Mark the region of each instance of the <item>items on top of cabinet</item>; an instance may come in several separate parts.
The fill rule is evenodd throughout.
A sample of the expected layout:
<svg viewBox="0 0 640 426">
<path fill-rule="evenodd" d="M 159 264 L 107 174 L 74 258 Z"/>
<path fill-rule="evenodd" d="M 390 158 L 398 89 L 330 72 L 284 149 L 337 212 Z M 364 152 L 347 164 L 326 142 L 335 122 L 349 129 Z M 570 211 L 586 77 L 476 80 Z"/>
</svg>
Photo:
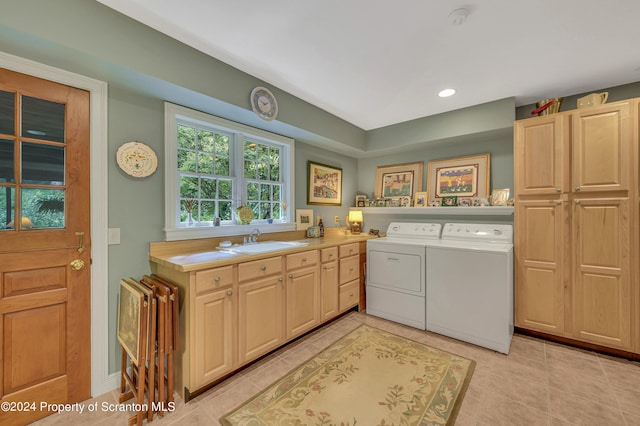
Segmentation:
<svg viewBox="0 0 640 426">
<path fill-rule="evenodd" d="M 600 93 L 593 93 L 586 96 L 582 97 L 577 100 L 577 109 L 585 108 L 605 104 L 608 98 L 608 92 L 602 92 Z"/>
</svg>

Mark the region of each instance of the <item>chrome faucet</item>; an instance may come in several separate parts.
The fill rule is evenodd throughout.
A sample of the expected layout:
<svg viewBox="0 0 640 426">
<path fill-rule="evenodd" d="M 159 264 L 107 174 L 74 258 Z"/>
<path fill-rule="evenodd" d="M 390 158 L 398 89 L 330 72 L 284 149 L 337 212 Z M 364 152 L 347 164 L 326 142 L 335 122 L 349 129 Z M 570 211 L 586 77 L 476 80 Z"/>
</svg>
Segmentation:
<svg viewBox="0 0 640 426">
<path fill-rule="evenodd" d="M 254 228 L 250 233 L 248 236 L 247 241 L 249 243 L 256 243 L 258 238 L 260 235 L 260 231 L 258 228 Z"/>
</svg>

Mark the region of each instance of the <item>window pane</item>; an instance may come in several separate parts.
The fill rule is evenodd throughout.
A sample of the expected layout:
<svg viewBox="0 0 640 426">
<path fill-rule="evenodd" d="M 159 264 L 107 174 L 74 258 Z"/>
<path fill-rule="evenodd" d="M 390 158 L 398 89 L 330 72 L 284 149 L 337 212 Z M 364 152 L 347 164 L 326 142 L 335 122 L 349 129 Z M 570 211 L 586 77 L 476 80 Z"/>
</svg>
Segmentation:
<svg viewBox="0 0 640 426">
<path fill-rule="evenodd" d="M 268 180 L 269 178 L 269 168 L 268 164 L 263 163 L 259 163 L 258 166 L 258 179 L 263 180 Z"/>
<path fill-rule="evenodd" d="M 232 197 L 232 181 L 226 180 L 224 180 L 220 179 L 222 180 L 218 180 L 218 199 L 230 200 Z"/>
<path fill-rule="evenodd" d="M 0 133 L 15 135 L 15 126 L 14 122 L 15 118 L 15 95 L 16 94 L 4 91 L 0 91 Z"/>
<path fill-rule="evenodd" d="M 260 215 L 257 217 L 260 219 L 265 219 L 270 218 L 270 203 L 266 202 L 261 202 L 260 205 Z"/>
<path fill-rule="evenodd" d="M 226 135 L 215 134 L 215 152 L 219 155 L 225 156 L 228 157 L 229 155 L 229 137 Z"/>
<path fill-rule="evenodd" d="M 250 202 L 248 203 L 247 203 L 251 208 L 253 211 L 253 217 L 255 218 L 259 217 L 259 203 L 257 202 Z"/>
<path fill-rule="evenodd" d="M 231 205 L 231 201 L 223 201 L 219 202 L 219 217 L 223 220 L 230 220 L 232 219 L 231 210 L 232 212 Z"/>
<path fill-rule="evenodd" d="M 271 181 L 279 181 L 279 165 L 272 165 L 271 168 Z"/>
<path fill-rule="evenodd" d="M 13 229 L 14 227 L 13 221 L 15 201 L 15 191 L 13 187 L 0 187 L 0 229 Z"/>
<path fill-rule="evenodd" d="M 209 131 L 199 130 L 198 133 L 198 141 L 199 145 L 198 145 L 197 149 L 201 151 L 212 153 L 214 152 L 214 137 L 213 133 Z"/>
<path fill-rule="evenodd" d="M 248 141 L 245 141 L 244 146 L 244 158 L 246 159 L 255 160 L 256 158 L 256 144 L 252 142 Z"/>
<path fill-rule="evenodd" d="M 201 222 L 206 221 L 212 221 L 215 216 L 215 201 L 202 201 L 201 204 L 200 216 L 200 220 Z"/>
<path fill-rule="evenodd" d="M 201 184 L 200 199 L 216 199 L 217 197 L 216 195 L 217 183 L 215 179 L 201 178 Z"/>
<path fill-rule="evenodd" d="M 263 145 L 258 145 L 257 160 L 260 162 L 267 163 L 269 160 L 269 149 L 267 146 Z"/>
<path fill-rule="evenodd" d="M 279 148 L 273 147 L 271 147 L 270 150 L 270 163 L 273 164 L 279 164 L 280 152 Z"/>
<path fill-rule="evenodd" d="M 225 157 L 216 156 L 215 163 L 215 169 L 214 174 L 224 176 L 229 176 L 229 158 Z"/>
<path fill-rule="evenodd" d="M 280 219 L 281 217 L 280 212 L 281 204 L 279 203 L 275 203 L 274 205 L 273 203 L 272 213 L 273 219 Z"/>
<path fill-rule="evenodd" d="M 245 178 L 254 179 L 256 178 L 256 166 L 254 162 L 245 160 L 244 165 L 244 176 Z"/>
<path fill-rule="evenodd" d="M 271 200 L 271 185 L 265 184 L 261 184 L 260 187 L 260 200 L 264 201 L 268 201 Z"/>
<path fill-rule="evenodd" d="M 201 173 L 214 174 L 213 158 L 212 154 L 202 152 L 198 154 L 198 172 Z"/>
<path fill-rule="evenodd" d="M 9 140 L 0 139 L 0 182 L 14 182 L 14 145 L 13 141 Z"/>
<path fill-rule="evenodd" d="M 196 149 L 195 140 L 195 129 L 181 125 L 177 125 L 178 143 L 178 147 L 181 148 Z"/>
<path fill-rule="evenodd" d="M 178 150 L 178 170 L 185 172 L 196 172 L 196 153 L 192 151 Z"/>
<path fill-rule="evenodd" d="M 30 188 L 23 188 L 21 192 L 21 215 L 23 223 L 28 219 L 32 224 L 32 229 L 57 228 L 65 228 L 65 195 L 64 190 L 52 189 Z"/>
<path fill-rule="evenodd" d="M 273 185 L 273 200 L 276 201 L 280 201 L 281 187 L 280 185 Z"/>
<path fill-rule="evenodd" d="M 39 139 L 44 139 L 57 142 L 64 142 L 65 132 L 65 105 L 41 99 L 26 96 L 22 96 L 22 136 Z"/>
<path fill-rule="evenodd" d="M 181 198 L 196 198 L 198 194 L 198 178 L 194 177 L 180 176 L 180 194 Z"/>
<path fill-rule="evenodd" d="M 247 184 L 247 198 L 250 200 L 258 200 L 259 198 L 259 184 L 255 183 L 251 183 Z"/>
<path fill-rule="evenodd" d="M 22 183 L 51 184 L 49 185 L 64 184 L 64 172 L 65 152 L 64 147 L 24 142 L 21 144 L 22 150 L 21 157 L 22 161 L 21 166 L 21 179 Z"/>
</svg>

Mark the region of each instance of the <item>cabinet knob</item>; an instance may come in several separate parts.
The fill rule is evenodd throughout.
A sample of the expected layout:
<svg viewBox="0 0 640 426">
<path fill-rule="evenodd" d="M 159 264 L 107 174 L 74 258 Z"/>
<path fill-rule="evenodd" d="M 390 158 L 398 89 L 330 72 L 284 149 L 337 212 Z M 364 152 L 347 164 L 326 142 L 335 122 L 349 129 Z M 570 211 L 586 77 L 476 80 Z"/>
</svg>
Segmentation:
<svg viewBox="0 0 640 426">
<path fill-rule="evenodd" d="M 562 201 L 560 200 L 558 200 L 556 201 L 555 202 L 556 205 L 561 205 L 562 203 Z"/>
<path fill-rule="evenodd" d="M 217 275 L 214 279 L 215 282 L 218 283 L 220 282 L 221 278 L 218 276 Z"/>
<path fill-rule="evenodd" d="M 562 191 L 562 189 L 561 188 L 557 188 L 556 191 L 557 193 L 561 193 Z"/>
<path fill-rule="evenodd" d="M 228 295 L 226 296 L 232 296 L 232 290 L 228 290 L 226 294 Z"/>
<path fill-rule="evenodd" d="M 579 192 L 580 190 L 580 186 L 576 186 L 575 188 L 575 192 Z"/>
<path fill-rule="evenodd" d="M 331 253 L 329 255 L 330 258 L 334 256 L 333 255 L 335 254 Z"/>
<path fill-rule="evenodd" d="M 352 254 L 353 253 L 353 249 L 350 249 L 349 252 L 349 254 Z"/>
<path fill-rule="evenodd" d="M 279 277 L 278 280 L 279 282 L 283 282 L 283 277 Z"/>
<path fill-rule="evenodd" d="M 349 271 L 352 272 L 353 272 L 354 268 L 352 266 Z"/>
<path fill-rule="evenodd" d="M 580 200 L 575 200 L 575 204 L 580 204 Z"/>
<path fill-rule="evenodd" d="M 302 262 L 306 262 L 307 260 L 307 259 L 305 256 L 303 259 L 302 257 Z"/>
<path fill-rule="evenodd" d="M 288 276 L 289 278 L 293 278 L 293 274 L 289 274 Z"/>
<path fill-rule="evenodd" d="M 266 271 L 267 267 L 263 265 L 260 269 L 263 271 Z"/>
</svg>

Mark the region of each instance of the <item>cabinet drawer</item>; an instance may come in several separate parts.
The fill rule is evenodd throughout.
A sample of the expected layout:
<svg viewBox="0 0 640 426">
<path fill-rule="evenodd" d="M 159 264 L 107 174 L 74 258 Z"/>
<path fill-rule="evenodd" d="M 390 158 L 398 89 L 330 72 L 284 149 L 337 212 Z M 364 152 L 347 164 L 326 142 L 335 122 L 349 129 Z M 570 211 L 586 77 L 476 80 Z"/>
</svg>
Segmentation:
<svg viewBox="0 0 640 426">
<path fill-rule="evenodd" d="M 318 250 L 311 250 L 307 251 L 288 255 L 286 255 L 286 269 L 290 270 L 306 266 L 314 265 L 318 263 Z"/>
<path fill-rule="evenodd" d="M 254 279 L 276 274 L 282 273 L 282 256 L 270 258 L 260 260 L 242 263 L 238 265 L 239 280 L 240 282 Z"/>
<path fill-rule="evenodd" d="M 341 258 L 358 254 L 359 254 L 359 243 L 350 243 L 352 244 L 347 244 L 339 246 L 340 259 Z"/>
<path fill-rule="evenodd" d="M 341 312 L 359 303 L 359 280 L 355 280 L 340 286 L 339 297 L 339 308 Z"/>
<path fill-rule="evenodd" d="M 196 289 L 196 294 L 198 294 L 223 287 L 228 286 L 233 284 L 233 267 L 231 264 L 230 266 L 201 271 L 195 273 Z"/>
<path fill-rule="evenodd" d="M 338 258 L 338 248 L 336 247 L 328 247 L 330 248 L 321 249 L 321 262 L 324 263 L 335 260 Z"/>
<path fill-rule="evenodd" d="M 339 274 L 340 280 L 340 284 L 343 284 L 355 279 L 359 278 L 359 256 L 353 256 L 341 259 L 340 260 L 340 269 Z"/>
</svg>

